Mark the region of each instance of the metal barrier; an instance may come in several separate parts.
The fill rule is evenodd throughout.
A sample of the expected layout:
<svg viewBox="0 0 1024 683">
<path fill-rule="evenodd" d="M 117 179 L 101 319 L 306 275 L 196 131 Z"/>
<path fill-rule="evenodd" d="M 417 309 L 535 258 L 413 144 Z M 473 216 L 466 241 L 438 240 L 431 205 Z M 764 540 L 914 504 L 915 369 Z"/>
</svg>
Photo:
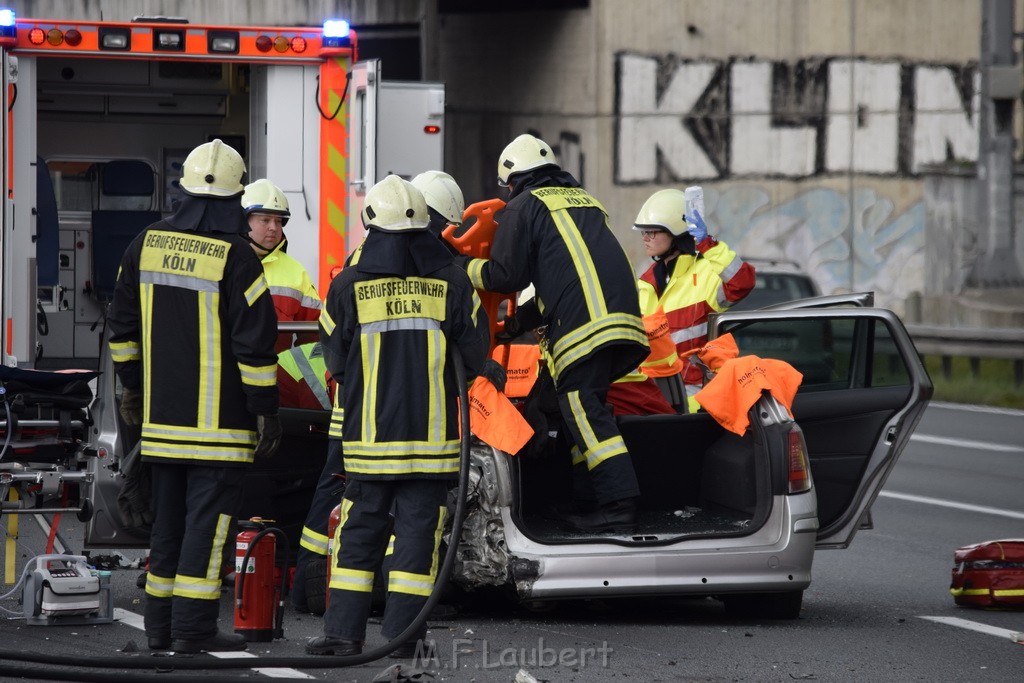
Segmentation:
<svg viewBox="0 0 1024 683">
<path fill-rule="evenodd" d="M 1008 328 L 955 328 L 930 325 L 907 323 L 906 327 L 912 338 L 920 354 L 941 356 L 943 372 L 948 379 L 952 373 L 952 357 L 968 357 L 973 376 L 978 376 L 980 358 L 1008 359 L 1013 361 L 1013 371 L 1015 386 L 1024 385 L 1024 329 Z"/>
</svg>

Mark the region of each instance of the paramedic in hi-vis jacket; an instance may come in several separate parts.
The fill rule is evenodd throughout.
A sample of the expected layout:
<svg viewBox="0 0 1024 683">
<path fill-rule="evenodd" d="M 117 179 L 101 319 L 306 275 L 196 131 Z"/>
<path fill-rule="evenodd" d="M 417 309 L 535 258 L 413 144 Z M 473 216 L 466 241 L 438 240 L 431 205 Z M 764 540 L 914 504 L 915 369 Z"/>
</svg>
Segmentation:
<svg viewBox="0 0 1024 683">
<path fill-rule="evenodd" d="M 123 256 L 108 319 L 111 355 L 123 387 L 120 411 L 127 425 L 141 425 L 141 456 L 152 468 L 152 529 L 144 621 L 150 649 L 189 653 L 246 649 L 245 637 L 218 631 L 222 552 L 241 501 L 244 472 L 254 459 L 272 455 L 279 441 L 276 339 L 276 317 L 262 266 L 245 238 L 248 228 L 239 201 L 244 164 L 238 153 L 218 139 L 195 148 L 185 160 L 180 185 L 184 194 L 175 214 L 146 228 L 130 245 Z"/>
<path fill-rule="evenodd" d="M 283 231 L 290 218 L 289 204 L 283 192 L 267 179 L 260 179 L 244 187 L 241 202 L 249 227 L 248 239 L 262 262 L 279 321 L 297 321 L 314 322 L 318 320 L 322 306 L 319 295 L 305 267 L 297 260 L 287 253 L 287 239 Z M 292 346 L 296 335 L 299 344 L 314 343 L 318 342 L 318 334 L 314 332 L 298 334 L 280 333 L 275 349 L 280 352 Z"/>
<path fill-rule="evenodd" d="M 409 182 L 391 174 L 367 191 L 361 216 L 368 233 L 358 255 L 332 280 L 319 325 L 328 370 L 337 382 L 344 414 L 342 437 L 347 480 L 333 545 L 329 606 L 324 617 L 324 635 L 309 640 L 306 653 L 321 655 L 352 655 L 362 651 L 375 576 L 387 546 L 390 514 L 394 513 L 394 539 L 381 634 L 392 641 L 412 624 L 432 592 L 439 564 L 439 547 L 444 527 L 448 487 L 458 476 L 460 461 L 458 389 L 449 349 L 457 349 L 470 379 L 478 374 L 488 353 L 489 326 L 477 294 L 463 270 L 454 265 L 449 251 L 428 229 L 428 209 L 422 193 Z M 398 644 L 393 656 L 412 657 L 426 632 L 426 625 L 407 642 Z"/>
<path fill-rule="evenodd" d="M 497 163 L 499 184 L 509 187 L 509 202 L 496 217 L 499 224 L 489 259 L 457 258 L 466 268 L 473 285 L 478 289 L 515 294 L 534 283 L 537 305 L 546 327 L 544 342 L 561 413 L 576 445 L 572 455 L 578 477 L 589 477 L 599 508 L 566 517 L 569 525 L 586 530 L 627 530 L 634 524 L 639 488 L 630 456 L 605 398 L 612 382 L 637 368 L 650 351 L 640 312 L 635 274 L 626 254 L 608 224 L 607 211 L 573 176 L 560 168 L 549 144 L 529 134 L 522 134 L 506 146 Z"/>
<path fill-rule="evenodd" d="M 644 315 L 654 314 L 660 307 L 667 317 L 671 335 L 680 357 L 686 351 L 703 347 L 707 342 L 708 313 L 724 311 L 745 297 L 755 285 L 755 268 L 745 262 L 726 244 L 709 235 L 703 216 L 697 212 L 691 217 L 685 216 L 685 192 L 677 189 L 662 189 L 650 196 L 641 208 L 633 228 L 641 233 L 645 250 L 654 262 L 639 278 L 640 305 Z M 693 397 L 702 388 L 703 376 L 700 369 L 687 360 L 684 364 L 683 376 L 688 398 L 688 412 L 697 412 L 699 406 Z"/>
</svg>

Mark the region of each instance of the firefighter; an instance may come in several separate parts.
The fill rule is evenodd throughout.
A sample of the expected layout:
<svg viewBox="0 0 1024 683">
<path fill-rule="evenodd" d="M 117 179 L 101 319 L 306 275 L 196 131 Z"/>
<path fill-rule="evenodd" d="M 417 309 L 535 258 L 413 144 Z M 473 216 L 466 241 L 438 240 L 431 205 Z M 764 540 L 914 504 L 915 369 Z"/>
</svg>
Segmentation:
<svg viewBox="0 0 1024 683">
<path fill-rule="evenodd" d="M 458 227 L 462 224 L 465 207 L 464 196 L 460 188 L 452 176 L 442 171 L 430 170 L 417 175 L 410 181 L 422 193 L 427 206 L 430 219 L 428 230 L 444 243 L 454 255 L 458 252 L 440 236 L 449 223 Z"/>
<path fill-rule="evenodd" d="M 334 542 L 329 607 L 325 614 L 324 635 L 309 640 L 306 653 L 346 655 L 361 653 L 371 604 L 374 574 L 386 547 L 390 512 L 394 511 L 394 541 L 381 634 L 392 640 L 411 625 L 432 591 L 439 563 L 439 546 L 444 525 L 448 487 L 458 474 L 460 447 L 456 376 L 445 349 L 458 349 L 470 379 L 482 368 L 488 351 L 489 327 L 478 297 L 464 272 L 453 264 L 451 255 L 428 230 L 429 214 L 423 195 L 409 182 L 391 174 L 367 191 L 361 218 L 368 232 L 358 259 L 348 264 L 331 283 L 319 325 L 328 370 L 338 382 L 345 417 L 342 427 L 347 482 Z M 395 656 L 411 657 L 426 631 L 425 624 L 414 640 L 400 644 Z"/>
<path fill-rule="evenodd" d="M 456 258 L 465 266 L 475 288 L 512 294 L 534 283 L 538 307 L 547 330 L 544 342 L 561 412 L 580 454 L 574 460 L 590 480 L 599 503 L 599 509 L 566 518 L 572 526 L 587 530 L 622 530 L 634 525 L 639 489 L 630 456 L 605 399 L 611 383 L 639 366 L 649 350 L 639 308 L 635 274 L 622 248 L 609 226 L 607 212 L 572 175 L 560 168 L 550 145 L 527 133 L 515 138 L 502 152 L 497 165 L 499 184 L 509 187 L 509 201 L 497 217 L 499 225 L 489 259 Z"/>
<path fill-rule="evenodd" d="M 726 244 L 709 235 L 704 218 L 696 211 L 689 221 L 685 215 L 685 193 L 677 189 L 663 189 L 652 194 L 642 205 L 633 228 L 641 232 L 645 251 L 655 262 L 639 277 L 640 306 L 644 314 L 652 314 L 662 307 L 668 321 L 671 335 L 680 357 L 688 350 L 700 348 L 707 343 L 708 313 L 726 310 L 749 293 L 755 284 L 755 268 L 745 262 Z M 700 407 L 693 397 L 702 386 L 703 376 L 698 367 L 686 361 L 683 376 L 687 394 L 688 412 L 696 412 Z"/>
<path fill-rule="evenodd" d="M 230 524 L 241 505 L 243 476 L 249 464 L 273 453 L 280 438 L 276 376 L 276 316 L 262 266 L 244 238 L 248 229 L 238 201 L 245 166 L 239 154 L 219 139 L 196 147 L 185 160 L 180 185 L 185 195 L 173 215 L 146 228 L 130 245 L 123 256 L 108 317 L 111 355 L 123 387 L 120 412 L 128 425 L 141 425 L 141 456 L 151 466 L 153 518 L 144 621 L 150 649 L 189 653 L 246 649 L 244 636 L 218 632 L 221 559 Z"/>
<path fill-rule="evenodd" d="M 290 217 L 289 204 L 283 192 L 268 179 L 259 179 L 245 187 L 241 201 L 249 226 L 248 240 L 262 261 L 279 321 L 317 321 L 321 310 L 321 299 L 308 273 L 301 263 L 287 253 L 287 239 L 283 231 Z M 295 337 L 292 333 L 281 333 L 275 348 L 279 352 L 291 346 Z M 315 332 L 297 335 L 298 344 L 315 343 L 319 339 Z"/>
<path fill-rule="evenodd" d="M 313 597 L 307 587 L 310 563 L 316 561 L 318 556 L 327 558 L 329 515 L 339 501 L 344 488 L 344 461 L 341 441 L 342 407 L 337 404 L 334 409 L 329 437 L 328 457 L 319 479 L 302 532 L 291 596 L 294 608 L 301 611 L 317 611 L 315 607 L 324 601 Z M 440 236 L 447 224 L 461 225 L 465 207 L 463 194 L 453 177 L 444 172 L 432 170 L 416 175 L 411 182 L 423 194 L 429 216 L 428 231 L 436 237 L 454 254 L 454 248 Z M 504 370 L 496 362 L 487 366 L 488 374 L 496 384 L 504 381 Z M 347 259 L 346 268 L 358 260 L 362 250 L 357 250 Z M 313 590 L 320 590 L 314 584 Z"/>
</svg>

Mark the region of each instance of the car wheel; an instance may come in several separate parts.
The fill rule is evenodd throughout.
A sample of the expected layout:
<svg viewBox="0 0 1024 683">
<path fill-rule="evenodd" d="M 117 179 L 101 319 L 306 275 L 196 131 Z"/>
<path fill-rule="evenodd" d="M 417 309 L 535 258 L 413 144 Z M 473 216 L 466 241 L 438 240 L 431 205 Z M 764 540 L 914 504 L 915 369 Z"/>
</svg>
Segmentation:
<svg viewBox="0 0 1024 683">
<path fill-rule="evenodd" d="M 319 616 L 325 613 L 327 605 L 327 595 L 326 590 L 328 561 L 326 557 L 311 561 L 306 568 L 305 581 L 306 601 L 307 607 L 311 613 Z"/>
<path fill-rule="evenodd" d="M 738 617 L 750 617 L 772 619 L 795 619 L 799 617 L 802 604 L 803 590 L 778 593 L 770 593 L 735 595 L 722 596 L 727 614 Z"/>
</svg>

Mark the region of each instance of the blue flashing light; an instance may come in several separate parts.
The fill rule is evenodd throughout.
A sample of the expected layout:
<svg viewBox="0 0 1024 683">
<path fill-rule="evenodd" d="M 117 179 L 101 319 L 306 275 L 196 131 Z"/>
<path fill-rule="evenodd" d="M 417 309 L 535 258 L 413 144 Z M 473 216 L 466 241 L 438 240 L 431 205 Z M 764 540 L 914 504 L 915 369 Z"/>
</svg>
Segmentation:
<svg viewBox="0 0 1024 683">
<path fill-rule="evenodd" d="M 14 10 L 7 8 L 2 8 L 0 11 L 0 27 L 4 28 L 11 27 L 16 25 L 16 16 Z"/>
<path fill-rule="evenodd" d="M 329 19 L 324 22 L 323 27 L 323 34 L 324 38 L 337 38 L 348 39 L 350 28 L 347 21 L 339 19 Z"/>
</svg>

